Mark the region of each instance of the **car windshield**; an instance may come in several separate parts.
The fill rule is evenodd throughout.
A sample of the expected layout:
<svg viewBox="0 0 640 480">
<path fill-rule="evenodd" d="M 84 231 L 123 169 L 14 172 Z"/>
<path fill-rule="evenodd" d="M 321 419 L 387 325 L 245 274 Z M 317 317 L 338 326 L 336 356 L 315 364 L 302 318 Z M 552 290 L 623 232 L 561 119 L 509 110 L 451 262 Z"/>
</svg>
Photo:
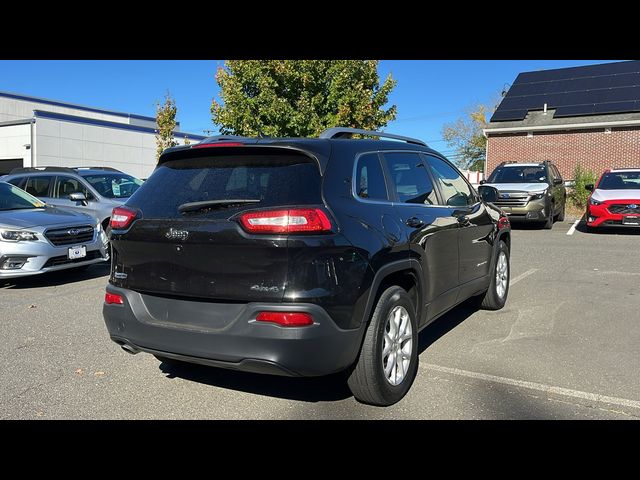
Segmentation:
<svg viewBox="0 0 640 480">
<path fill-rule="evenodd" d="M 547 178 L 544 166 L 508 166 L 496 168 L 488 179 L 488 183 L 547 183 Z"/>
<path fill-rule="evenodd" d="M 139 187 L 143 184 L 142 180 L 126 174 L 120 173 L 102 173 L 98 174 L 85 175 L 84 177 L 97 191 L 101 195 L 107 198 L 128 198 L 136 192 Z"/>
<path fill-rule="evenodd" d="M 0 182 L 0 211 L 4 211 L 24 209 L 45 208 L 45 203 L 17 187 L 7 183 Z"/>
<path fill-rule="evenodd" d="M 602 178 L 597 188 L 599 189 L 610 190 L 636 189 L 640 189 L 640 171 L 633 172 L 613 172 L 605 174 Z"/>
</svg>

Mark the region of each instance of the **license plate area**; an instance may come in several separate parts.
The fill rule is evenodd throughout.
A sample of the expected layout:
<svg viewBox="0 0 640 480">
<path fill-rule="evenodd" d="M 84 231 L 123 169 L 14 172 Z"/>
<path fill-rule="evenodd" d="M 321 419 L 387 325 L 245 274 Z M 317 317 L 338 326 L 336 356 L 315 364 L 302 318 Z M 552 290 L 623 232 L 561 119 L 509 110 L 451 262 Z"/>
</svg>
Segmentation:
<svg viewBox="0 0 640 480">
<path fill-rule="evenodd" d="M 70 247 L 68 250 L 68 258 L 71 260 L 78 259 L 86 257 L 87 253 L 86 250 L 86 246 L 73 246 L 75 247 Z"/>
<path fill-rule="evenodd" d="M 626 215 L 628 216 L 623 216 L 622 220 L 622 224 L 625 225 L 633 225 L 640 226 L 640 216 L 636 215 Z"/>
</svg>

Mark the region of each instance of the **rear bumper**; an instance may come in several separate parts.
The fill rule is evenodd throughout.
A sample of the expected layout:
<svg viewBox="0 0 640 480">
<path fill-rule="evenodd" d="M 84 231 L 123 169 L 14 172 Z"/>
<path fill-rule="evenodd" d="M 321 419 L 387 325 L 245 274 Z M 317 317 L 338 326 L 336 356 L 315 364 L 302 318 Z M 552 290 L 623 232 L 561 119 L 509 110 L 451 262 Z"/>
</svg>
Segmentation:
<svg viewBox="0 0 640 480">
<path fill-rule="evenodd" d="M 169 298 L 145 294 L 109 285 L 106 291 L 123 295 L 124 305 L 104 304 L 103 313 L 108 332 L 112 340 L 133 353 L 141 351 L 189 362 L 237 370 L 292 376 L 320 376 L 344 370 L 354 363 L 359 351 L 363 329 L 343 330 L 336 326 L 324 309 L 314 304 L 266 303 L 220 303 Z M 314 324 L 306 327 L 286 328 L 277 325 L 255 321 L 256 315 L 263 310 L 306 312 L 313 316 Z"/>
</svg>

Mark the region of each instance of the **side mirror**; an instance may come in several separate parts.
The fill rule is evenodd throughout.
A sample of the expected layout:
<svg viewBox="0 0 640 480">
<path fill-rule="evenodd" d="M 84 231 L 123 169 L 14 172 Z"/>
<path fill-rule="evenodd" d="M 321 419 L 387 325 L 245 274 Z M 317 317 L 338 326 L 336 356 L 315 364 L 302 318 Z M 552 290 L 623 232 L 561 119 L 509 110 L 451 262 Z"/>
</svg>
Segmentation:
<svg viewBox="0 0 640 480">
<path fill-rule="evenodd" d="M 593 191 L 594 189 L 594 184 L 586 184 L 584 188 L 589 191 Z"/>
<path fill-rule="evenodd" d="M 484 180 L 480 180 L 479 184 L 482 185 L 484 185 L 486 182 L 486 180 L 482 179 Z"/>
<path fill-rule="evenodd" d="M 87 199 L 84 193 L 80 192 L 74 192 L 76 193 L 71 193 L 68 198 L 72 201 L 79 202 L 84 202 L 82 203 L 86 205 L 87 203 Z"/>
<path fill-rule="evenodd" d="M 494 202 L 498 200 L 499 196 L 498 190 L 494 187 L 490 186 L 483 186 L 478 186 L 478 192 L 483 201 L 488 202 Z"/>
<path fill-rule="evenodd" d="M 556 185 L 564 184 L 564 181 L 560 178 L 556 178 L 553 183 Z"/>
</svg>

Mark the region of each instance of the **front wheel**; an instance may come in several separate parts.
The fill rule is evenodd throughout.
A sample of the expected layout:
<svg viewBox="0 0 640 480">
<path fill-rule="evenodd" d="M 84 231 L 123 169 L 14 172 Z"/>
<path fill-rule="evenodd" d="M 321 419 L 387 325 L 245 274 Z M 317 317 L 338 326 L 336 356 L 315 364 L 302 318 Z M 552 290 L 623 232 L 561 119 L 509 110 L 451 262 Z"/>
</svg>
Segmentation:
<svg viewBox="0 0 640 480">
<path fill-rule="evenodd" d="M 510 269 L 509 250 L 505 242 L 500 239 L 495 261 L 493 266 L 490 286 L 480 299 L 480 305 L 482 309 L 491 310 L 498 310 L 504 307 L 508 295 L 510 276 Z"/>
<path fill-rule="evenodd" d="M 405 290 L 396 285 L 385 290 L 379 299 L 366 332 L 363 344 L 356 364 L 348 379 L 348 385 L 357 401 L 373 405 L 386 406 L 394 404 L 403 398 L 410 388 L 417 373 L 418 359 L 418 335 L 415 309 L 409 296 Z"/>
</svg>

